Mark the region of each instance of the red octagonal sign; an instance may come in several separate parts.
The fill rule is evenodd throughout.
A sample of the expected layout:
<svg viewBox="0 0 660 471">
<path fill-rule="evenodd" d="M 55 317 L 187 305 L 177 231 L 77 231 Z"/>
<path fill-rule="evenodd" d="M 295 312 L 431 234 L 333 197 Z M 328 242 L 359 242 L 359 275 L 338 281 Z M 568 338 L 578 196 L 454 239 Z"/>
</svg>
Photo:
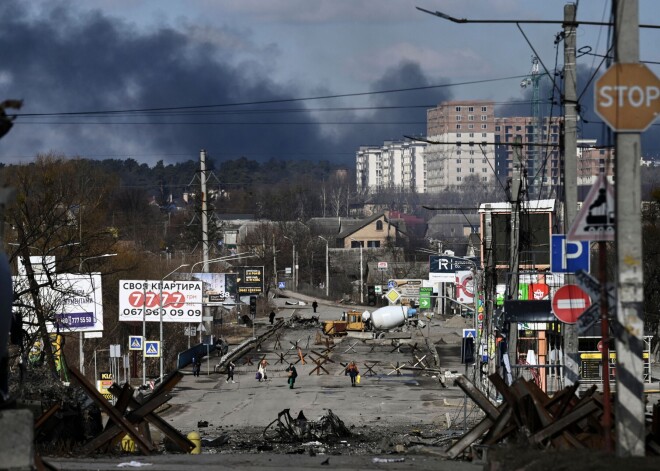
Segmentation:
<svg viewBox="0 0 660 471">
<path fill-rule="evenodd" d="M 586 293 L 577 285 L 570 284 L 560 287 L 553 296 L 552 305 L 553 313 L 559 320 L 565 323 L 572 324 L 576 323 L 578 318 L 591 304 L 591 300 L 588 294 Z"/>
</svg>

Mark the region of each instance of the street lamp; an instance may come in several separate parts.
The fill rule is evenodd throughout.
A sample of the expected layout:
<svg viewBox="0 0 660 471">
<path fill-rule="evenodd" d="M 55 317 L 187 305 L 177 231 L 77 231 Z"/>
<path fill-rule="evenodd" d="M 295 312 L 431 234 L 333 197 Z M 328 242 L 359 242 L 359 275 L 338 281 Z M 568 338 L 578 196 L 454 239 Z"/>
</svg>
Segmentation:
<svg viewBox="0 0 660 471">
<path fill-rule="evenodd" d="M 83 331 L 79 331 L 79 367 L 80 371 L 83 375 L 85 374 L 84 363 L 84 345 L 83 341 L 84 335 Z M 79 264 L 79 273 L 82 273 L 83 266 L 85 262 L 89 260 L 101 258 L 113 257 L 118 255 L 115 253 L 109 254 L 104 254 L 90 257 L 82 259 Z M 68 244 L 66 245 L 74 245 L 78 244 L 77 241 L 76 243 Z"/>
<path fill-rule="evenodd" d="M 363 296 L 363 242 L 352 238 L 349 239 L 359 244 L 360 250 L 360 301 L 362 305 L 364 303 Z"/>
<path fill-rule="evenodd" d="M 290 240 L 292 243 L 292 272 L 293 285 L 294 292 L 297 288 L 297 277 L 295 261 L 295 243 L 293 239 L 289 237 L 283 235 L 284 238 Z"/>
<path fill-rule="evenodd" d="M 321 236 L 317 236 L 320 238 L 325 241 L 326 245 L 326 292 L 326 298 L 330 297 L 329 296 L 329 241 L 325 238 Z"/>
<path fill-rule="evenodd" d="M 163 378 L 164 360 L 163 329 L 163 283 L 165 279 L 174 273 L 181 268 L 186 267 L 191 265 L 188 264 L 183 264 L 178 267 L 163 277 L 160 281 L 159 288 L 160 286 L 159 301 L 159 330 L 160 334 L 159 338 L 160 342 L 160 382 L 162 383 Z M 143 353 L 143 359 L 144 357 L 144 351 Z"/>
</svg>

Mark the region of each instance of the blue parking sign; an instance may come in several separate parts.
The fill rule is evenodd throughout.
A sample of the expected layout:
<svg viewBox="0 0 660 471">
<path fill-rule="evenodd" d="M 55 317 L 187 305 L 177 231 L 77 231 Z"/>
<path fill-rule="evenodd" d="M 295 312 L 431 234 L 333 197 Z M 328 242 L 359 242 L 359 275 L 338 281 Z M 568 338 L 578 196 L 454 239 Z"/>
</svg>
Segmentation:
<svg viewBox="0 0 660 471">
<path fill-rule="evenodd" d="M 278 284 L 278 289 L 285 289 L 286 287 L 286 282 L 282 281 L 279 281 Z"/>
<path fill-rule="evenodd" d="M 566 235 L 562 234 L 553 234 L 551 245 L 551 272 L 556 273 L 574 273 L 581 269 L 588 273 L 590 270 L 590 248 L 589 241 L 577 241 L 567 240 Z"/>
</svg>

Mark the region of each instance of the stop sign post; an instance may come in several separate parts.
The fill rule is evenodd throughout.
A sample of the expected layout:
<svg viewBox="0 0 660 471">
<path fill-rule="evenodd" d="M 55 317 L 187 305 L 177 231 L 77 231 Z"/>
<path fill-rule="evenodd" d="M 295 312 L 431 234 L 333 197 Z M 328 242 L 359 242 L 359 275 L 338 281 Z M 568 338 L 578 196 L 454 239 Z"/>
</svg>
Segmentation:
<svg viewBox="0 0 660 471">
<path fill-rule="evenodd" d="M 643 132 L 652 124 L 660 111 L 660 82 L 657 76 L 644 64 L 632 63 L 615 63 L 597 81 L 594 89 L 595 97 L 595 111 L 615 132 Z"/>
<path fill-rule="evenodd" d="M 568 324 L 575 324 L 580 316 L 591 304 L 591 300 L 588 294 L 586 293 L 577 285 L 570 284 L 560 287 L 553 297 L 552 304 L 553 314 L 561 321 Z"/>
</svg>

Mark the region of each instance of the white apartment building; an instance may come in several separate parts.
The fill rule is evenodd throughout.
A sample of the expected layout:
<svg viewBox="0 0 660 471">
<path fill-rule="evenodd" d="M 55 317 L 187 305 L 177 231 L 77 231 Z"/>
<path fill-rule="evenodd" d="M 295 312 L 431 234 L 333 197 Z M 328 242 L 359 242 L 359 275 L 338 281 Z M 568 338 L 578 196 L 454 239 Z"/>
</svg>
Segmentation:
<svg viewBox="0 0 660 471">
<path fill-rule="evenodd" d="M 495 182 L 495 126 L 494 103 L 490 101 L 450 101 L 441 103 L 437 107 L 427 111 L 427 138 L 434 143 L 428 145 L 426 150 L 427 180 L 427 193 L 435 193 L 460 187 L 466 182 L 475 182 L 474 178 L 481 183 Z"/>
<path fill-rule="evenodd" d="M 426 193 L 426 172 L 425 153 L 426 143 L 406 141 L 385 141 L 382 146 L 361 146 L 356 154 L 356 180 L 357 188 L 363 192 L 375 192 L 388 190 L 407 191 L 422 193 Z"/>
</svg>

